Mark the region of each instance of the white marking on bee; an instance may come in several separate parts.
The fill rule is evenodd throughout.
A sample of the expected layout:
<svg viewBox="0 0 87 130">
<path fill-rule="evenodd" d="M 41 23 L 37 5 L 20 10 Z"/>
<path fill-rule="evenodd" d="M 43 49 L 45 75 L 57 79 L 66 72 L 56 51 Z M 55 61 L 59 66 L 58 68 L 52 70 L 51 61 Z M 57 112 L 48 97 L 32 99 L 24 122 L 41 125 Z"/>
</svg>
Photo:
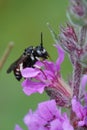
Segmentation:
<svg viewBox="0 0 87 130">
<path fill-rule="evenodd" d="M 19 78 L 19 75 L 16 75 L 17 78 Z"/>
<path fill-rule="evenodd" d="M 44 48 L 42 52 L 45 53 L 46 51 Z"/>
<path fill-rule="evenodd" d="M 31 53 L 31 59 L 34 60 L 36 59 L 34 57 Z"/>
<path fill-rule="evenodd" d="M 41 52 L 40 49 L 39 51 L 38 49 L 37 52 L 40 56 Z"/>
<path fill-rule="evenodd" d="M 20 72 L 23 68 L 23 63 L 22 63 L 18 66 L 20 66 Z"/>
<path fill-rule="evenodd" d="M 16 75 L 19 75 L 19 72 L 16 72 Z"/>
<path fill-rule="evenodd" d="M 20 71 L 17 67 L 16 71 Z"/>
</svg>

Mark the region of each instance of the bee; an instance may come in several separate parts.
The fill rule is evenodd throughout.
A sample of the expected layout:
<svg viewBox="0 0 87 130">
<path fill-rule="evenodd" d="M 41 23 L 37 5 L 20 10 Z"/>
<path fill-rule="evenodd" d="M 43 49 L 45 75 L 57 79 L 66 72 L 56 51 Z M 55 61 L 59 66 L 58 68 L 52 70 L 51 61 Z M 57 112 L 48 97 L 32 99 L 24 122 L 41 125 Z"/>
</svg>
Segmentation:
<svg viewBox="0 0 87 130">
<path fill-rule="evenodd" d="M 21 70 L 27 67 L 34 67 L 34 65 L 36 62 L 37 61 L 41 59 L 44 60 L 48 58 L 49 57 L 48 53 L 44 47 L 43 48 L 43 43 L 42 32 L 41 34 L 41 41 L 40 45 L 36 46 L 37 47 L 30 46 L 24 50 L 23 54 L 14 62 L 11 64 L 7 71 L 7 73 L 11 73 L 13 71 L 15 78 L 19 81 L 22 79 Z"/>
</svg>

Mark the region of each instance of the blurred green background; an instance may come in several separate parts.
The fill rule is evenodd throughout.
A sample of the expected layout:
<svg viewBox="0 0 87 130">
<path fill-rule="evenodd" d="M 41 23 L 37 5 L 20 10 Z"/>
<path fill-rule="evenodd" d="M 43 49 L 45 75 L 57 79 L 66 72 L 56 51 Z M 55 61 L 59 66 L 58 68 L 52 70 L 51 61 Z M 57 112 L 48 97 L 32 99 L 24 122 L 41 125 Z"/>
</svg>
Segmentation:
<svg viewBox="0 0 87 130">
<path fill-rule="evenodd" d="M 12 41 L 15 43 L 14 47 L 11 52 L 11 53 L 6 62 L 3 68 L 0 72 L 0 130 L 13 130 L 16 123 L 20 124 L 26 130 L 27 130 L 23 123 L 23 120 L 22 120 L 24 116 L 28 111 L 31 107 L 33 110 L 37 107 L 37 103 L 48 99 L 48 97 L 45 93 L 41 95 L 39 94 L 35 94 L 29 97 L 25 95 L 22 91 L 21 84 L 21 82 L 19 82 L 15 79 L 13 74 L 6 74 L 6 71 L 10 64 L 20 56 L 24 49 L 30 45 L 37 46 L 40 42 L 40 33 L 43 32 L 44 36 L 44 45 L 45 47 L 48 51 L 52 59 L 55 61 L 57 54 L 56 49 L 52 46 L 54 42 L 48 29 L 46 24 L 48 21 L 57 33 L 59 32 L 59 25 L 63 24 L 67 21 L 66 16 L 66 11 L 68 4 L 68 0 L 36 0 L 38 1 L 32 0 L 0 0 L 0 57 L 2 56 L 9 42 Z M 70 64 L 67 57 L 62 66 L 63 77 L 67 80 L 66 76 L 69 72 L 71 69 Z"/>
</svg>

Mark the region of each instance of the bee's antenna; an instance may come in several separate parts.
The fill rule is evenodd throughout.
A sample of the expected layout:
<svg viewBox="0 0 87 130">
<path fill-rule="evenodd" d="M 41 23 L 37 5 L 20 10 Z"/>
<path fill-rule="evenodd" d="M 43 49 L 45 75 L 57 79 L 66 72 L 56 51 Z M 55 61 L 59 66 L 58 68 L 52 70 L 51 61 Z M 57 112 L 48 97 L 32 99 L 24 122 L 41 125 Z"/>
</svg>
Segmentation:
<svg viewBox="0 0 87 130">
<path fill-rule="evenodd" d="M 43 35 L 41 31 L 41 45 L 40 43 L 41 47 L 42 49 L 43 47 Z"/>
</svg>

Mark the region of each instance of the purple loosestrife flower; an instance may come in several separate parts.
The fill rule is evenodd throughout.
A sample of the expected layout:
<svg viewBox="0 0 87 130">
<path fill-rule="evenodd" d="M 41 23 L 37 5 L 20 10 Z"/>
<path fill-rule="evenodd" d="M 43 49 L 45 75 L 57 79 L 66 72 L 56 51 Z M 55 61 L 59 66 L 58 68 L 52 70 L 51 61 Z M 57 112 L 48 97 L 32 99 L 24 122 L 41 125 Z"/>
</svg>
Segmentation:
<svg viewBox="0 0 87 130">
<path fill-rule="evenodd" d="M 24 121 L 28 129 L 29 130 L 69 130 L 67 129 L 71 130 L 74 130 L 70 123 L 68 118 L 66 114 L 64 113 L 65 114 L 61 114 L 61 112 L 57 109 L 56 104 L 57 103 L 53 100 L 49 101 L 46 101 L 42 103 L 39 104 L 37 110 L 34 112 L 33 112 L 30 110 L 28 114 L 24 117 Z M 15 127 L 15 130 L 19 130 L 21 129 L 16 129 Z"/>
<path fill-rule="evenodd" d="M 56 59 L 56 63 L 48 61 L 38 62 L 36 64 L 35 68 L 27 68 L 23 70 L 22 69 L 22 73 L 21 71 L 23 77 L 26 78 L 23 82 L 22 84 L 24 93 L 28 95 L 29 95 L 36 92 L 42 93 L 45 90 L 50 97 L 51 99 L 55 99 L 55 100 L 57 104 L 57 105 L 62 106 L 68 107 L 70 104 L 70 100 L 72 96 L 72 93 L 70 88 L 69 87 L 64 81 L 61 76 L 60 71 L 60 66 L 64 59 L 64 52 L 60 46 L 59 45 L 55 45 L 59 53 L 59 56 L 57 60 Z M 37 66 L 39 67 L 36 67 Z"/>
<path fill-rule="evenodd" d="M 71 62 L 73 66 L 73 71 L 74 69 L 73 74 L 72 84 L 73 92 L 73 96 L 76 96 L 78 99 L 79 95 L 80 85 L 82 75 L 85 70 L 84 66 L 87 66 L 86 60 L 87 58 L 87 47 L 86 38 L 87 30 L 87 26 L 84 25 L 79 31 L 78 34 L 75 30 L 71 25 L 67 25 L 64 29 L 64 27 L 61 28 L 61 32 L 59 36 L 60 39 L 60 43 L 63 48 L 68 54 L 70 58 Z M 87 70 L 87 67 L 86 68 Z"/>
</svg>

